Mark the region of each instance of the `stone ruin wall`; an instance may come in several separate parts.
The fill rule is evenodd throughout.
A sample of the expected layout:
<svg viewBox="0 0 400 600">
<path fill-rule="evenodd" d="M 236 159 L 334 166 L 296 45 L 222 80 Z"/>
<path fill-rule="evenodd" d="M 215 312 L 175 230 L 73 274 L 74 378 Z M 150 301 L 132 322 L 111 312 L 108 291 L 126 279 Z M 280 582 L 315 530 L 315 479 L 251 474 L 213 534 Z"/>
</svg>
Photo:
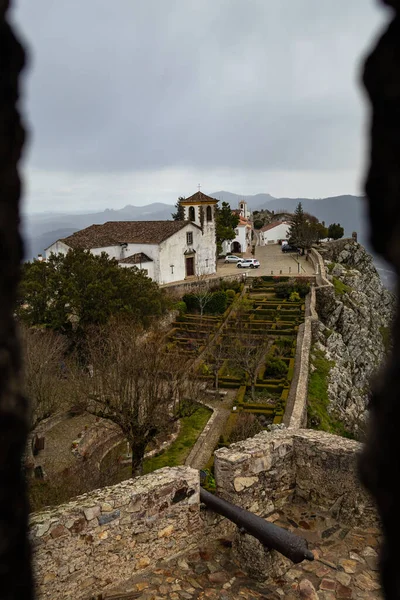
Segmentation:
<svg viewBox="0 0 400 600">
<path fill-rule="evenodd" d="M 201 508 L 199 497 L 200 485 L 198 471 L 185 467 L 163 468 L 151 474 L 83 495 L 66 504 L 31 515 L 31 538 L 33 546 L 38 598 L 62 599 L 66 597 L 87 598 L 96 593 L 115 588 L 138 572 L 152 566 L 157 560 L 169 558 L 216 539 L 235 529 L 228 521 Z M 335 518 L 346 524 L 367 526 L 377 522 L 370 498 L 360 488 L 356 473 L 357 456 L 361 447 L 359 443 L 321 432 L 290 429 L 261 434 L 216 452 L 215 467 L 218 495 L 265 518 L 297 497 L 316 507 L 330 511 Z"/>
<path fill-rule="evenodd" d="M 35 575 L 39 598 L 85 598 L 117 585 L 160 559 L 190 550 L 196 544 L 202 528 L 199 507 L 199 477 L 197 471 L 184 467 L 162 469 L 154 473 L 80 496 L 64 505 L 31 515 L 30 530 L 34 556 Z"/>
<path fill-rule="evenodd" d="M 334 518 L 351 526 L 376 524 L 376 514 L 371 500 L 362 488 L 357 477 L 357 460 L 362 447 L 360 443 L 320 431 L 287 429 L 271 433 L 263 432 L 252 438 L 219 450 L 215 454 L 215 470 L 218 494 L 225 499 L 264 517 L 281 508 L 288 502 L 297 499 L 301 499 L 318 508 L 330 512 Z"/>
</svg>

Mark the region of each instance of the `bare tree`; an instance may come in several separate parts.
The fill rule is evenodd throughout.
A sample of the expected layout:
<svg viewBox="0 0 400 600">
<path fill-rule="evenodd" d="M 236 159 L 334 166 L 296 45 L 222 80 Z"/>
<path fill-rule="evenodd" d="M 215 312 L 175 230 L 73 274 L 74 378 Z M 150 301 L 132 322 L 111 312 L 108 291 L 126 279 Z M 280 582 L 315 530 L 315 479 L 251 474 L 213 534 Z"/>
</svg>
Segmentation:
<svg viewBox="0 0 400 600">
<path fill-rule="evenodd" d="M 208 354 L 207 358 L 209 363 L 212 365 L 214 373 L 214 385 L 216 392 L 218 392 L 219 386 L 219 371 L 223 365 L 226 359 L 227 355 L 227 349 L 223 339 L 222 335 L 218 335 L 210 346 L 208 350 Z"/>
<path fill-rule="evenodd" d="M 64 392 L 63 367 L 64 356 L 67 346 L 65 338 L 51 331 L 40 329 L 29 328 L 21 326 L 20 333 L 23 356 L 25 392 L 30 401 L 30 420 L 32 430 L 36 427 L 38 423 L 63 407 L 65 396 Z"/>
<path fill-rule="evenodd" d="M 246 319 L 239 319 L 236 323 L 236 333 L 230 351 L 230 361 L 234 366 L 243 371 L 248 376 L 251 386 L 251 391 L 253 402 L 255 399 L 255 388 L 258 373 L 265 358 L 272 344 L 272 340 L 260 332 L 261 336 L 252 332 Z"/>
<path fill-rule="evenodd" d="M 203 318 L 204 310 L 211 300 L 213 295 L 210 289 L 210 285 L 209 280 L 207 275 L 199 273 L 196 277 L 196 285 L 191 293 L 195 296 L 197 300 L 200 312 L 201 319 Z"/>
<path fill-rule="evenodd" d="M 242 412 L 237 415 L 237 420 L 235 425 L 229 437 L 229 443 L 233 443 L 241 441 L 252 437 L 261 432 L 263 428 L 259 420 L 256 415 L 249 413 Z"/>
<path fill-rule="evenodd" d="M 146 448 L 159 432 L 165 429 L 173 419 L 173 412 L 178 392 L 182 394 L 184 379 L 180 363 L 173 354 L 167 352 L 163 335 L 157 331 L 145 332 L 126 322 L 117 322 L 92 332 L 87 341 L 87 361 L 92 367 L 91 374 L 81 372 L 76 378 L 78 396 L 87 411 L 117 424 L 125 436 L 132 450 L 132 477 L 142 474 L 143 460 Z M 177 371 L 176 376 L 171 374 L 175 367 Z"/>
</svg>

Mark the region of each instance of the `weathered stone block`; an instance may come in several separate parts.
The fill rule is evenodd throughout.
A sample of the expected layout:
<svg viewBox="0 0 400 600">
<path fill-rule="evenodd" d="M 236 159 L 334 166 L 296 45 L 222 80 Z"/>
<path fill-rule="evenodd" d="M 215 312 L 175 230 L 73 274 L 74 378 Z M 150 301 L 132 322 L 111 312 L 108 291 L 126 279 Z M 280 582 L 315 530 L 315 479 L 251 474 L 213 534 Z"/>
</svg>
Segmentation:
<svg viewBox="0 0 400 600">
<path fill-rule="evenodd" d="M 121 514 L 119 509 L 118 509 L 111 512 L 102 514 L 102 515 L 98 517 L 98 521 L 99 525 L 104 525 L 120 517 L 120 513 Z"/>
</svg>

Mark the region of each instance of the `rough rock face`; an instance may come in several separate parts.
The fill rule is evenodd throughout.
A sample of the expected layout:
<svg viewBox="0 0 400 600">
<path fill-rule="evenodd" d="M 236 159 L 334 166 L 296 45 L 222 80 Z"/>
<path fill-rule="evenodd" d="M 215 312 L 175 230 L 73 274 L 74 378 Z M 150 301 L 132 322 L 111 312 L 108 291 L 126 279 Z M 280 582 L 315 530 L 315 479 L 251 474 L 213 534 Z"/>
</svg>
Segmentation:
<svg viewBox="0 0 400 600">
<path fill-rule="evenodd" d="M 329 375 L 328 395 L 330 402 L 330 408 L 355 435 L 362 430 L 366 419 L 370 392 L 370 379 L 379 368 L 386 353 L 389 336 L 389 331 L 394 309 L 394 295 L 383 286 L 372 258 L 361 245 L 352 240 L 339 240 L 326 246 L 323 256 L 332 286 L 324 286 L 317 289 L 317 308 L 319 320 L 315 325 L 313 333 L 317 348 L 323 351 L 326 358 L 333 363 Z"/>
</svg>

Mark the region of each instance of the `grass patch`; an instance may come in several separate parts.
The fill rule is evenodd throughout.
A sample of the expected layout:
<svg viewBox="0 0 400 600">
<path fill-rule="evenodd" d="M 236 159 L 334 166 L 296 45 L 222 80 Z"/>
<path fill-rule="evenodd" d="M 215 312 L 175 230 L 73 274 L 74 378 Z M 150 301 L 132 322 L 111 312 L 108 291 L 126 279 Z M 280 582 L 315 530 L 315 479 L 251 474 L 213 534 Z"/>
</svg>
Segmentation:
<svg viewBox="0 0 400 600">
<path fill-rule="evenodd" d="M 335 263 L 331 262 L 332 263 L 328 263 L 327 266 L 328 272 L 330 273 L 332 272 L 335 265 Z"/>
<path fill-rule="evenodd" d="M 342 281 L 335 277 L 333 277 L 332 280 L 334 286 L 335 292 L 336 295 L 341 296 L 345 294 L 345 293 L 349 293 L 351 292 L 351 288 L 342 282 Z"/>
<path fill-rule="evenodd" d="M 212 411 L 205 406 L 200 406 L 192 415 L 182 418 L 180 432 L 174 443 L 164 452 L 160 455 L 144 460 L 143 474 L 149 473 L 166 466 L 176 466 L 184 464 L 184 462 L 210 417 Z"/>
<path fill-rule="evenodd" d="M 335 363 L 326 359 L 322 351 L 313 349 L 312 352 L 315 357 L 312 364 L 315 368 L 314 372 L 310 374 L 308 390 L 308 427 L 313 429 L 320 430 L 353 439 L 353 434 L 347 430 L 343 423 L 328 412 L 329 401 L 328 394 L 328 382 L 329 372 Z"/>
</svg>

